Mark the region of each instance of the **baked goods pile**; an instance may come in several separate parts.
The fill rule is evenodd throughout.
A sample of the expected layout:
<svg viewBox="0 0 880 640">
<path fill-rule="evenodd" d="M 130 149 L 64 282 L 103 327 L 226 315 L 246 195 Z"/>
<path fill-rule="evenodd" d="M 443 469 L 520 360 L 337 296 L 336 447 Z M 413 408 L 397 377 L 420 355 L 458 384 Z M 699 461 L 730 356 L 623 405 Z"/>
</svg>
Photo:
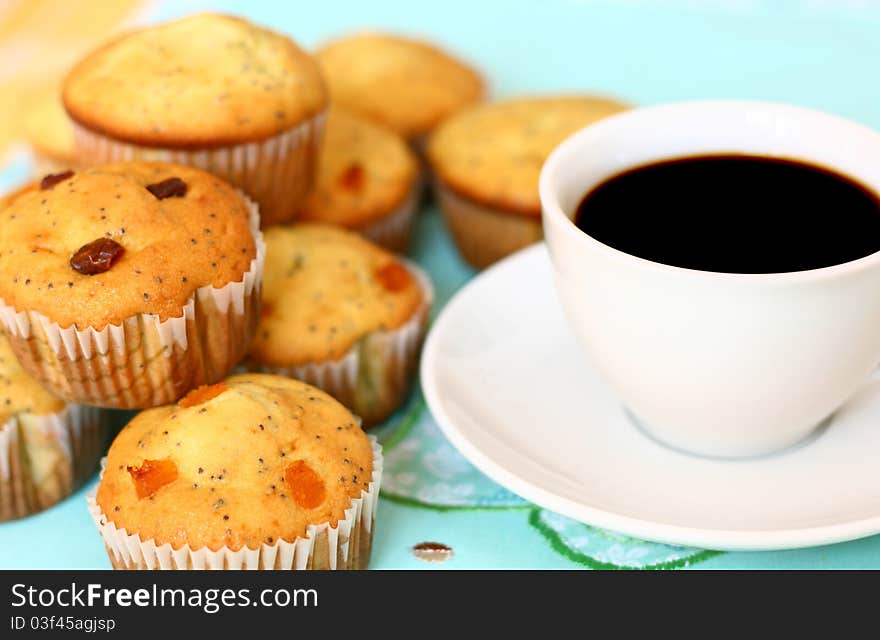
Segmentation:
<svg viewBox="0 0 880 640">
<path fill-rule="evenodd" d="M 114 439 L 89 506 L 115 568 L 364 568 L 368 561 L 382 466 L 381 447 L 361 429 L 382 423 L 405 401 L 414 378 L 434 291 L 426 273 L 399 254 L 406 252 L 424 190 L 431 181 L 464 259 L 481 267 L 539 238 L 536 173 L 551 148 L 571 131 L 624 107 L 615 102 L 591 97 L 541 98 L 485 103 L 485 81 L 471 67 L 434 46 L 398 36 L 365 33 L 333 41 L 311 55 L 284 35 L 226 15 L 201 14 L 117 36 L 75 64 L 62 85 L 60 102 L 36 107 L 28 129 L 38 166 L 46 170 L 0 203 L 0 444 L 0 519 L 20 517 L 56 503 L 91 473 L 107 442 L 106 408 L 141 410 Z"/>
</svg>

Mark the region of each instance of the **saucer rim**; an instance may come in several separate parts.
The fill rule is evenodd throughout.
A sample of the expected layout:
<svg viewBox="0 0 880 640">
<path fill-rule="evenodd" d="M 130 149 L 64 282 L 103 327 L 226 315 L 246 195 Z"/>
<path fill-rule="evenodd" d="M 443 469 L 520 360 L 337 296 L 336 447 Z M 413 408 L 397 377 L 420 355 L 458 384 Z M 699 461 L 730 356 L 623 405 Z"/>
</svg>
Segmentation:
<svg viewBox="0 0 880 640">
<path fill-rule="evenodd" d="M 550 262 L 545 242 L 538 242 L 505 258 L 477 275 L 454 294 L 437 316 L 425 341 L 420 367 L 421 384 L 426 403 L 436 423 L 445 436 L 462 455 L 480 471 L 502 486 L 534 504 L 591 526 L 608 529 L 636 538 L 671 545 L 730 551 L 764 551 L 806 548 L 855 540 L 880 533 L 880 507 L 877 516 L 827 525 L 803 528 L 741 530 L 684 526 L 625 515 L 573 500 L 518 474 L 504 463 L 496 460 L 468 437 L 466 428 L 460 428 L 446 410 L 436 373 L 440 341 L 455 311 L 466 302 L 470 291 L 516 263 L 529 260 L 540 253 Z M 524 458 L 524 451 L 499 442 L 492 433 L 485 432 L 485 436 L 512 451 L 517 458 Z"/>
</svg>

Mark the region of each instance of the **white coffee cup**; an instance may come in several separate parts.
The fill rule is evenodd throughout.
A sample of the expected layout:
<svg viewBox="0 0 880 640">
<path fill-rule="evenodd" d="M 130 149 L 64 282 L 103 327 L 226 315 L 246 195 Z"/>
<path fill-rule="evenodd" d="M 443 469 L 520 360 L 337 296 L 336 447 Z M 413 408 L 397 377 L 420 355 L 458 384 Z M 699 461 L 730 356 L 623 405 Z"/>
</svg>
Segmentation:
<svg viewBox="0 0 880 640">
<path fill-rule="evenodd" d="M 644 260 L 604 245 L 578 229 L 571 219 L 582 197 L 600 182 L 626 169 L 662 159 L 720 153 L 738 153 L 795 159 L 833 169 L 880 193 L 880 133 L 841 118 L 808 109 L 770 103 L 738 101 L 705 101 L 679 103 L 632 110 L 603 120 L 571 136 L 554 151 L 543 167 L 540 184 L 544 231 L 554 267 L 558 291 L 569 320 L 589 358 L 643 428 L 662 442 L 693 453 L 724 457 L 758 456 L 789 447 L 812 432 L 857 390 L 880 361 L 880 253 L 835 266 L 799 272 L 764 274 L 729 274 L 679 268 Z"/>
</svg>

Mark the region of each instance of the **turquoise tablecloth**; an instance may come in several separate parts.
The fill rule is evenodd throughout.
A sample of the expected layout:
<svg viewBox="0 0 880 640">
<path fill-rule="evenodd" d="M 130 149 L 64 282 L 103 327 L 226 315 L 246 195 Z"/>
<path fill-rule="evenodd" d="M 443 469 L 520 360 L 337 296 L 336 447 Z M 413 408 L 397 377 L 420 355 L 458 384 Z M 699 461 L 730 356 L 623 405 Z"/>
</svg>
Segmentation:
<svg viewBox="0 0 880 640">
<path fill-rule="evenodd" d="M 824 109 L 880 128 L 880 85 L 876 80 L 876 64 L 880 57 L 880 7 L 854 1 L 734 0 L 660 0 L 520 2 L 346 2 L 323 0 L 313 3 L 243 2 L 168 2 L 156 4 L 148 19 L 161 19 L 207 7 L 239 13 L 292 34 L 302 43 L 311 46 L 334 34 L 369 26 L 424 35 L 444 43 L 485 70 L 495 95 L 540 91 L 588 90 L 619 96 L 641 105 L 690 98 L 722 97 L 778 100 Z M 582 568 L 586 567 L 733 568 L 880 567 L 880 536 L 839 545 L 787 552 L 721 553 L 647 543 L 586 526 L 528 504 L 480 474 L 440 435 L 417 389 L 407 406 L 378 432 L 386 448 L 386 467 L 372 562 L 373 568 Z M 0 567 L 67 568 L 109 567 L 102 545 L 84 507 L 84 490 L 46 512 L 19 522 L 0 524 Z M 459 260 L 435 208 L 427 207 L 420 217 L 412 256 L 429 269 L 438 291 L 438 310 L 474 273 Z M 455 549 L 451 561 L 430 565 L 414 558 L 410 547 L 422 541 L 439 541 Z M 0 176 L 3 191 L 26 178 L 29 166 L 26 154 L 12 157 Z"/>
</svg>

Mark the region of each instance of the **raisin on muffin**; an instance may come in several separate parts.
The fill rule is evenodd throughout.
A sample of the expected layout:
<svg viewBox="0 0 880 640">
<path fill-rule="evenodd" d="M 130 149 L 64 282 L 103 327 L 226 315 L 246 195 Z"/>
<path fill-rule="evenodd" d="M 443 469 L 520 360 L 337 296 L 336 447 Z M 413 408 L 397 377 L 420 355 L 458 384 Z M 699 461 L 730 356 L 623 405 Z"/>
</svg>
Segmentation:
<svg viewBox="0 0 880 640">
<path fill-rule="evenodd" d="M 332 226 L 303 223 L 288 227 L 277 227 L 266 230 L 267 256 L 263 309 L 260 324 L 245 364 L 253 369 L 292 376 L 324 389 L 363 419 L 366 427 L 382 422 L 404 401 L 416 371 L 419 352 L 433 295 L 429 279 L 421 270 L 351 232 Z"/>
<path fill-rule="evenodd" d="M 330 113 L 321 152 L 315 187 L 307 200 L 302 213 L 302 220 L 339 225 L 356 231 L 366 238 L 392 251 L 403 252 L 407 249 L 420 188 L 418 161 L 403 139 L 391 130 L 335 107 Z"/>
<path fill-rule="evenodd" d="M 381 450 L 359 427 L 354 416 L 330 396 L 307 384 L 279 376 L 247 374 L 193 390 L 176 404 L 140 412 L 118 435 L 109 450 L 101 481 L 89 503 L 115 569 L 251 568 L 256 569 L 326 568 L 349 569 L 367 568 L 381 466 Z"/>
<path fill-rule="evenodd" d="M 0 331 L 0 521 L 23 517 L 50 507 L 67 496 L 95 470 L 107 441 L 107 423 L 104 413 L 98 409 L 67 404 L 46 390 L 21 367 L 4 334 Z"/>
<path fill-rule="evenodd" d="M 140 408 L 173 402 L 192 387 L 222 379 L 244 354 L 257 322 L 264 247 L 255 206 L 222 179 L 188 166 L 130 161 L 50 175 L 20 193 L 0 211 L 0 319 L 23 366 L 52 392 L 67 401 L 118 408 Z"/>
<path fill-rule="evenodd" d="M 478 106 L 464 111 L 446 121 L 432 136 L 428 146 L 427 154 L 435 182 L 435 190 L 446 220 L 461 254 L 473 267 L 482 268 L 517 250 L 542 238 L 538 184 L 541 167 L 552 150 L 572 133 L 604 117 L 623 111 L 627 106 L 614 100 L 588 96 L 557 96 L 516 98 Z"/>
<path fill-rule="evenodd" d="M 419 147 L 427 134 L 442 121 L 457 111 L 482 99 L 485 89 L 481 76 L 474 69 L 433 45 L 414 39 L 383 33 L 359 33 L 330 42 L 317 51 L 316 56 L 326 77 L 332 99 L 335 104 L 385 125 Z"/>
<path fill-rule="evenodd" d="M 217 174 L 242 189 L 260 204 L 265 225 L 292 219 L 311 187 L 328 98 L 317 63 L 289 38 L 236 17 L 214 14 L 199 14 L 121 35 L 85 57 L 70 71 L 63 84 L 63 104 L 75 124 L 76 152 L 88 163 L 135 159 L 160 160 L 192 165 Z"/>
</svg>

